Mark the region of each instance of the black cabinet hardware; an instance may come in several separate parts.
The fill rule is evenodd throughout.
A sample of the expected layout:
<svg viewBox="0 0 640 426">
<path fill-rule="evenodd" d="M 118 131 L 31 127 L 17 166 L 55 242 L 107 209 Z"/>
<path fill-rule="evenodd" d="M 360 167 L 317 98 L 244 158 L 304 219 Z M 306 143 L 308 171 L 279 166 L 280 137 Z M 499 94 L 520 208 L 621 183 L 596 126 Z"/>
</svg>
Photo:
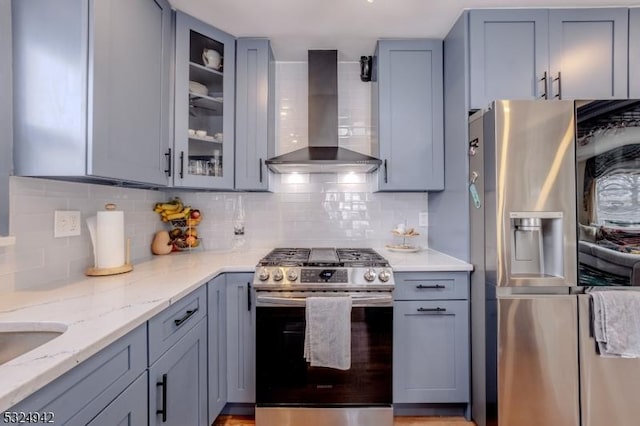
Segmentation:
<svg viewBox="0 0 640 426">
<path fill-rule="evenodd" d="M 384 182 L 387 183 L 388 183 L 388 174 L 387 161 L 385 158 L 384 163 Z"/>
<path fill-rule="evenodd" d="M 248 311 L 251 311 L 251 284 L 249 283 L 247 283 L 247 301 Z"/>
<path fill-rule="evenodd" d="M 263 182 L 263 178 L 262 163 L 263 162 L 262 158 L 259 158 L 259 182 L 261 183 Z"/>
<path fill-rule="evenodd" d="M 193 310 L 187 310 L 184 316 L 178 319 L 175 319 L 174 322 L 175 326 L 179 327 L 180 326 L 198 311 L 198 308 L 194 308 Z"/>
<path fill-rule="evenodd" d="M 419 312 L 446 312 L 446 308 L 437 307 L 435 308 L 423 308 L 421 307 L 416 310 Z"/>
<path fill-rule="evenodd" d="M 416 289 L 442 289 L 447 288 L 443 285 L 438 284 L 432 285 L 426 285 L 420 284 L 416 286 Z"/>
<path fill-rule="evenodd" d="M 166 373 L 162 375 L 162 380 L 161 382 L 157 382 L 157 386 L 161 386 L 162 388 L 162 409 L 157 410 L 155 414 L 162 414 L 162 422 L 166 422 L 167 420 L 167 383 L 168 385 L 167 379 L 167 375 Z"/>
<path fill-rule="evenodd" d="M 557 77 L 552 80 L 558 82 L 558 91 L 556 95 L 553 97 L 560 99 L 562 99 L 562 95 L 561 78 L 561 73 L 562 72 L 558 71 Z"/>
<path fill-rule="evenodd" d="M 548 91 L 547 87 L 548 83 L 547 81 L 548 77 L 547 72 L 545 71 L 542 78 L 539 81 L 543 82 L 544 86 L 544 90 L 542 95 L 539 97 L 542 99 L 548 99 Z"/>
<path fill-rule="evenodd" d="M 167 174 L 168 177 L 171 177 L 172 173 L 171 169 L 172 161 L 172 150 L 173 149 L 169 148 L 167 153 L 164 154 L 167 160 L 167 169 L 164 170 L 165 174 Z"/>
<path fill-rule="evenodd" d="M 180 158 L 180 178 L 183 179 L 184 177 L 184 151 L 181 151 Z"/>
</svg>

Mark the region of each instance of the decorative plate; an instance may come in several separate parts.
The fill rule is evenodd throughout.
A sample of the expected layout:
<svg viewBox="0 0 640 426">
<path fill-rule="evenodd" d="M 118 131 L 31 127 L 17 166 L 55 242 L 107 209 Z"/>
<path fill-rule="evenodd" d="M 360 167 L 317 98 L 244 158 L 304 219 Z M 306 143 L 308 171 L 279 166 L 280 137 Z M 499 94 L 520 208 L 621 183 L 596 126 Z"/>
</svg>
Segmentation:
<svg viewBox="0 0 640 426">
<path fill-rule="evenodd" d="M 394 245 L 389 244 L 384 247 L 392 252 L 396 252 L 413 253 L 418 252 L 423 249 L 422 248 L 418 246 L 404 245 L 400 244 Z"/>
</svg>

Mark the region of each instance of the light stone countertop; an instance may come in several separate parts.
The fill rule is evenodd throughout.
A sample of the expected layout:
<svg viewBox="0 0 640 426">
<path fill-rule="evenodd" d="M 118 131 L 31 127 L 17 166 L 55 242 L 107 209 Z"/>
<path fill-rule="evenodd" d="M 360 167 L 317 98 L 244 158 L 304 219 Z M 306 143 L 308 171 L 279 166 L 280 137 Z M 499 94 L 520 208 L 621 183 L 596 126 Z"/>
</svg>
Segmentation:
<svg viewBox="0 0 640 426">
<path fill-rule="evenodd" d="M 133 272 L 107 277 L 91 277 L 69 284 L 24 290 L 5 290 L 0 293 L 0 325 L 10 322 L 31 323 L 49 323 L 53 329 L 68 327 L 62 335 L 0 366 L 0 413 L 6 410 L 90 357 L 219 274 L 226 272 L 253 272 L 257 263 L 270 249 L 253 249 L 233 252 L 220 252 L 208 251 L 157 256 L 149 261 L 135 265 Z M 471 271 L 472 265 L 441 253 L 428 249 L 418 253 L 393 253 L 383 248 L 375 249 L 388 260 L 395 271 Z"/>
</svg>

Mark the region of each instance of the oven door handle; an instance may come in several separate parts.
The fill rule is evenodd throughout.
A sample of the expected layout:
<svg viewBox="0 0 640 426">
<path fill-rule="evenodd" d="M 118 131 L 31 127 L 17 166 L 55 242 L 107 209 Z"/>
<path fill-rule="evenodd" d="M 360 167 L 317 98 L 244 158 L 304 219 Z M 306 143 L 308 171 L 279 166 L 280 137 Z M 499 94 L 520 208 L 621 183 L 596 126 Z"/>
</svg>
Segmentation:
<svg viewBox="0 0 640 426">
<path fill-rule="evenodd" d="M 302 307 L 306 306 L 306 297 L 283 297 L 262 295 L 258 295 L 256 299 L 256 307 Z M 352 297 L 352 307 L 358 307 L 393 306 L 393 295 L 378 295 L 376 296 Z"/>
</svg>

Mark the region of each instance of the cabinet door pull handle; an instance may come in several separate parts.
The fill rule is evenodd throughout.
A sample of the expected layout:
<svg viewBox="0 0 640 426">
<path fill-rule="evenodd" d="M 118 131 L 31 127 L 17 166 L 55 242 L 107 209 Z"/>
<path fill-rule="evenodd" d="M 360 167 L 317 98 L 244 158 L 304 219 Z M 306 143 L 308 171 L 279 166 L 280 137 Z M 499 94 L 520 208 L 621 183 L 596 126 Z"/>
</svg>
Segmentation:
<svg viewBox="0 0 640 426">
<path fill-rule="evenodd" d="M 387 161 L 385 158 L 384 163 L 384 182 L 387 183 L 388 183 L 388 174 Z"/>
<path fill-rule="evenodd" d="M 416 286 L 416 289 L 443 289 L 447 287 L 445 286 L 440 284 L 432 285 L 426 285 L 420 284 Z"/>
<path fill-rule="evenodd" d="M 162 414 L 162 422 L 167 422 L 167 383 L 168 385 L 167 379 L 167 375 L 166 373 L 162 375 L 162 381 L 155 384 L 162 387 L 162 409 L 158 409 L 155 414 Z"/>
<path fill-rule="evenodd" d="M 165 175 L 166 173 L 168 177 L 171 177 L 172 173 L 171 169 L 172 161 L 172 150 L 173 149 L 169 148 L 167 153 L 164 154 L 167 160 L 167 169 L 165 169 Z"/>
<path fill-rule="evenodd" d="M 562 72 L 558 71 L 557 77 L 552 80 L 558 82 L 558 91 L 556 95 L 553 97 L 560 99 L 562 99 L 562 94 L 561 77 L 561 73 Z"/>
<path fill-rule="evenodd" d="M 263 178 L 262 161 L 263 161 L 262 158 L 259 158 L 259 182 L 261 183 L 263 182 Z"/>
<path fill-rule="evenodd" d="M 187 310 L 184 316 L 178 319 L 175 319 L 174 322 L 175 326 L 178 327 L 180 326 L 196 313 L 198 310 L 198 308 L 195 308 L 191 310 Z"/>
<path fill-rule="evenodd" d="M 251 311 L 251 284 L 249 283 L 247 283 L 247 301 L 248 311 Z"/>
<path fill-rule="evenodd" d="M 419 312 L 438 312 L 438 313 L 442 312 L 446 312 L 446 308 L 437 307 L 435 308 L 423 308 L 421 307 L 416 310 Z"/>
<path fill-rule="evenodd" d="M 184 177 L 184 151 L 181 151 L 180 158 L 180 178 L 183 179 Z"/>
<path fill-rule="evenodd" d="M 548 86 L 547 78 L 548 80 L 547 72 L 545 71 L 542 78 L 539 81 L 544 83 L 544 89 L 543 94 L 539 97 L 542 99 L 548 100 L 548 91 L 547 84 Z"/>
</svg>

